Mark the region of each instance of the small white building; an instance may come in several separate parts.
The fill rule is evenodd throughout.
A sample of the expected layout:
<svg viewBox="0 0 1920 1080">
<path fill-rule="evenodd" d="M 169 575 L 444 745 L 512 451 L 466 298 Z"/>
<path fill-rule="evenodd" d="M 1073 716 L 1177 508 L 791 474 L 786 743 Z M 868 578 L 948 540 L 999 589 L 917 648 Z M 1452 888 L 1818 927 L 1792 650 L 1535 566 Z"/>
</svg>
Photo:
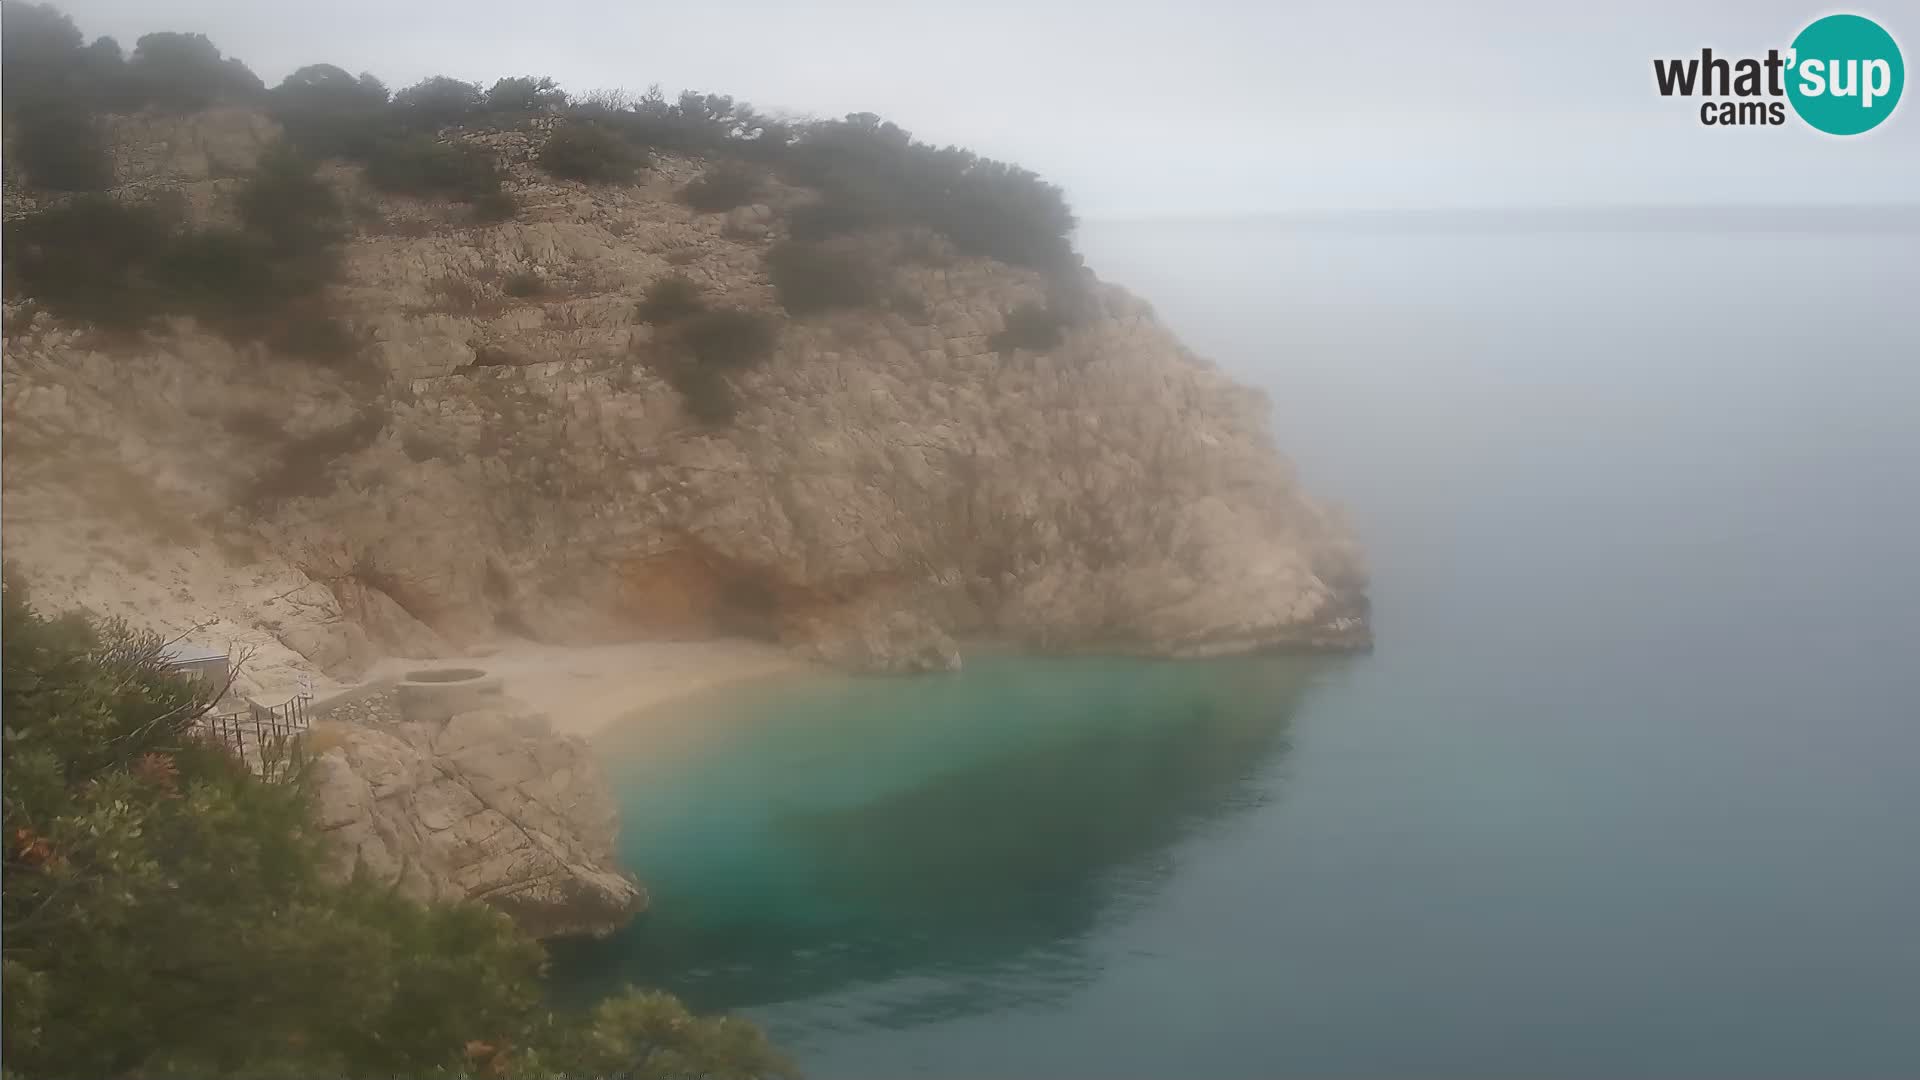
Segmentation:
<svg viewBox="0 0 1920 1080">
<path fill-rule="evenodd" d="M 169 671 L 217 687 L 224 687 L 229 683 L 231 673 L 228 652 L 177 640 L 165 646 L 158 655 L 162 666 Z"/>
</svg>

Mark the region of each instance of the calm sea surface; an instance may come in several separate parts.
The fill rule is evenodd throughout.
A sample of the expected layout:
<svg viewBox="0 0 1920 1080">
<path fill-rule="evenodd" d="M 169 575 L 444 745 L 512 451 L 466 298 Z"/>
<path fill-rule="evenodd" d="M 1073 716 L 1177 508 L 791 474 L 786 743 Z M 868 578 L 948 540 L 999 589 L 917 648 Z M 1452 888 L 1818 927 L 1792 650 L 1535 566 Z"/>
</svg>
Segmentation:
<svg viewBox="0 0 1920 1080">
<path fill-rule="evenodd" d="M 1091 265 L 1148 298 L 1195 349 L 1272 394 L 1277 437 L 1312 488 L 1347 505 L 1372 556 L 1378 650 L 1368 657 L 1255 659 L 1184 664 L 982 656 L 953 678 L 800 682 L 738 689 L 703 701 L 698 735 L 646 753 L 608 741 L 624 812 L 623 855 L 653 886 L 656 908 L 628 932 L 559 957 L 570 994 L 636 980 L 757 1018 L 818 1078 L 1704 1077 L 1920 1077 L 1920 236 L 1849 233 L 1350 230 L 1239 223 L 1087 225 L 1081 239 Z"/>
</svg>

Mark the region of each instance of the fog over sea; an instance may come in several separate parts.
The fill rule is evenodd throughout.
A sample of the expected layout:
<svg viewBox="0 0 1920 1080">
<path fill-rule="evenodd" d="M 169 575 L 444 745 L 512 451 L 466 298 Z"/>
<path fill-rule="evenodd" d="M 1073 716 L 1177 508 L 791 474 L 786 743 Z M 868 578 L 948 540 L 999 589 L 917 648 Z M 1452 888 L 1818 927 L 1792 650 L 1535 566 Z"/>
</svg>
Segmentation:
<svg viewBox="0 0 1920 1080">
<path fill-rule="evenodd" d="M 820 1078 L 1147 1077 L 1880 1077 L 1920 1075 L 1920 277 L 1913 212 L 1752 210 L 1420 215 L 1086 223 L 1079 244 L 1100 275 L 1145 296 L 1196 351 L 1271 394 L 1277 440 L 1313 491 L 1346 505 L 1371 556 L 1377 648 L 1370 656 L 1253 658 L 1187 664 L 983 655 L 953 678 L 804 681 L 729 690 L 700 702 L 704 736 L 660 752 L 607 744 L 623 810 L 623 856 L 653 887 L 655 909 L 627 932 L 558 957 L 569 994 L 630 980 L 666 986 L 697 1007 L 744 1011 Z"/>
</svg>

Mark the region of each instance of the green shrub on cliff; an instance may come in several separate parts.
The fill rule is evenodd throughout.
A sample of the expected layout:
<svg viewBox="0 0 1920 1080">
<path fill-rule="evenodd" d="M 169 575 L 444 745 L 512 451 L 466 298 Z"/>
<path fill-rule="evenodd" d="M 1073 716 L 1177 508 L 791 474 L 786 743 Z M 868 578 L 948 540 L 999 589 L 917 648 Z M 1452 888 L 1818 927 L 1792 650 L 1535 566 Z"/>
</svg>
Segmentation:
<svg viewBox="0 0 1920 1080">
<path fill-rule="evenodd" d="M 709 169 L 698 178 L 685 186 L 681 193 L 681 200 L 695 210 L 709 213 L 730 210 L 750 202 L 761 182 L 759 172 L 741 163 L 724 163 Z"/>
<path fill-rule="evenodd" d="M 18 114 L 73 95 L 78 89 L 76 71 L 85 38 L 72 18 L 51 4 L 6 0 L 0 3 L 0 23 L 4 23 L 4 34 L 0 34 L 0 104 L 11 114 Z"/>
<path fill-rule="evenodd" d="M 202 33 L 155 32 L 140 37 L 126 66 L 126 74 L 140 100 L 157 108 L 187 113 L 223 103 L 238 103 L 256 100 L 264 90 L 264 84 L 238 58 L 228 58 Z"/>
<path fill-rule="evenodd" d="M 485 93 L 484 106 L 490 113 L 535 113 L 564 107 L 569 97 L 550 76 L 521 76 L 501 78 Z"/>
<path fill-rule="evenodd" d="M 105 190 L 113 184 L 113 170 L 94 112 L 98 102 L 85 65 L 89 56 L 100 55 L 82 47 L 83 37 L 71 19 L 50 5 L 5 0 L 0 6 L 6 32 L 0 36 L 0 108 L 4 108 L 8 128 L 7 153 L 33 187 L 55 191 L 80 192 Z M 119 63 L 118 46 L 105 38 L 115 63 Z"/>
<path fill-rule="evenodd" d="M 367 160 L 384 139 L 393 138 L 398 128 L 388 107 L 389 97 L 386 87 L 369 73 L 356 77 L 333 65 L 317 64 L 299 68 L 268 95 L 268 111 L 282 126 L 285 139 L 310 157 Z"/>
<path fill-rule="evenodd" d="M 502 189 L 481 194 L 471 201 L 470 207 L 471 221 L 484 225 L 495 224 L 513 219 L 518 211 L 519 205 L 514 196 Z"/>
<path fill-rule="evenodd" d="M 494 153 L 476 144 L 436 139 L 446 126 L 517 124 L 526 114 L 557 110 L 565 119 L 538 152 L 537 163 L 553 176 L 595 183 L 624 183 L 646 166 L 648 149 L 702 157 L 707 171 L 681 193 L 696 210 L 717 211 L 746 203 L 767 174 L 818 190 L 819 198 L 788 213 L 788 238 L 798 243 L 769 260 L 786 305 L 796 313 L 874 304 L 881 291 L 848 257 L 819 242 L 868 229 L 914 227 L 945 234 L 954 250 L 1043 270 L 1058 285 L 1075 286 L 1077 266 L 1070 240 L 1076 222 L 1061 190 L 1029 171 L 960 149 L 916 142 L 909 132 L 868 112 L 822 122 L 778 121 L 727 95 L 686 91 L 671 99 L 655 88 L 643 94 L 602 93 L 574 102 L 548 77 L 520 76 L 498 79 L 490 89 L 442 75 L 426 79 L 390 96 L 380 80 L 322 63 L 299 68 L 268 95 L 248 71 L 200 34 L 147 34 L 124 61 L 117 43 L 105 37 L 87 45 L 73 21 L 48 6 L 3 0 L 7 24 L 1 70 L 10 146 L 31 184 L 52 190 L 85 191 L 104 189 L 112 179 L 98 121 L 99 113 L 147 106 L 186 110 L 214 103 L 263 100 L 292 145 L 308 157 L 363 161 L 367 182 L 384 191 L 468 203 L 476 223 L 502 222 L 516 212 Z"/>
<path fill-rule="evenodd" d="M 409 127 L 430 135 L 443 127 L 461 123 L 480 111 L 485 103 L 485 98 L 478 84 L 466 82 L 442 75 L 430 77 L 395 93 L 392 100 L 394 111 Z"/>
<path fill-rule="evenodd" d="M 322 496 L 334 489 L 333 467 L 338 461 L 371 445 L 387 427 L 391 416 L 384 408 L 375 407 L 339 424 L 298 437 L 283 439 L 272 464 L 257 475 L 245 496 L 245 504 L 255 508 L 269 507 L 289 499 Z"/>
<path fill-rule="evenodd" d="M 522 298 L 537 296 L 546 291 L 547 285 L 545 281 L 539 274 L 532 271 L 519 271 L 508 275 L 502 282 L 501 289 L 507 297 Z"/>
<path fill-rule="evenodd" d="M 664 378 L 678 391 L 689 414 L 706 425 L 719 426 L 731 422 L 740 405 L 730 375 L 760 365 L 771 357 L 779 337 L 779 325 L 768 315 L 736 309 L 696 310 L 666 322 Z"/>
<path fill-rule="evenodd" d="M 0 104 L 12 120 L 60 106 L 82 112 L 133 112 L 147 106 L 170 111 L 193 111 L 217 104 L 253 101 L 263 88 L 258 78 L 236 58 L 227 58 L 202 34 L 162 32 L 143 35 L 127 59 L 115 39 L 103 37 L 88 45 L 73 20 L 51 5 L 6 0 L 0 7 L 5 32 L 0 37 Z"/>
<path fill-rule="evenodd" d="M 292 254 L 312 253 L 344 239 L 344 207 L 333 187 L 315 175 L 314 162 L 283 143 L 262 154 L 249 181 L 237 199 L 240 218 L 248 229 L 261 235 L 279 251 Z"/>
<path fill-rule="evenodd" d="M 532 1050 L 503 1062 L 501 1072 L 509 1080 L 556 1080 L 560 1078 L 621 1077 L 636 1080 L 759 1080 L 798 1077 L 798 1072 L 752 1024 L 735 1018 L 694 1016 L 676 999 L 664 993 L 631 991 L 598 1004 L 583 1023 L 569 1022 L 547 1030 Z"/>
<path fill-rule="evenodd" d="M 191 315 L 238 338 L 261 338 L 272 332 L 289 310 L 313 307 L 335 274 L 335 244 L 342 234 L 342 210 L 330 187 L 313 177 L 311 164 L 283 149 L 267 152 L 237 198 L 243 228 L 189 225 L 177 201 L 122 202 L 105 196 L 87 196 L 7 222 L 4 229 L 4 259 L 9 293 L 31 297 L 56 314 L 115 328 L 136 329 L 157 316 Z"/>
<path fill-rule="evenodd" d="M 1017 349 L 1043 351 L 1058 346 L 1064 340 L 1063 321 L 1059 315 L 1046 306 L 1030 303 L 1015 308 L 1006 315 L 1004 328 L 989 338 L 988 346 L 996 352 L 1005 352 Z"/>
<path fill-rule="evenodd" d="M 682 363 L 669 368 L 666 374 L 670 384 L 681 396 L 688 414 L 707 426 L 720 427 L 731 422 L 739 411 L 738 398 L 724 374 L 718 370 L 688 363 Z"/>
<path fill-rule="evenodd" d="M 674 273 L 662 276 L 649 285 L 637 309 L 637 313 L 641 320 L 654 325 L 666 325 L 696 314 L 704 308 L 700 286 L 694 280 L 683 274 Z"/>
<path fill-rule="evenodd" d="M 10 575 L 0 587 L 0 699 L 4 706 L 4 740 L 0 742 L 5 871 L 0 890 L 6 950 L 0 973 L 0 1040 L 9 1077 L 485 1076 L 541 1080 L 561 1076 L 782 1078 L 793 1071 L 755 1029 L 738 1021 L 694 1018 L 664 995 L 627 992 L 584 1016 L 555 1015 L 541 1005 L 542 950 L 497 913 L 475 904 L 419 905 L 367 882 L 328 883 L 296 752 L 267 780 L 194 732 L 209 691 L 169 675 L 159 662 L 162 640 L 115 624 L 39 616 Z"/>
<path fill-rule="evenodd" d="M 370 185 L 387 192 L 428 197 L 440 197 L 463 202 L 473 202 L 501 191 L 501 172 L 493 155 L 481 147 L 462 143 L 441 143 L 424 134 L 408 138 L 385 140 L 373 148 L 368 158 L 365 176 Z"/>
<path fill-rule="evenodd" d="M 782 304 L 791 314 L 799 316 L 840 308 L 856 308 L 876 305 L 881 297 L 882 274 L 871 259 L 861 251 L 828 243 L 807 243 L 785 241 L 770 248 L 765 259 L 767 275 L 778 292 Z"/>
<path fill-rule="evenodd" d="M 111 327 L 134 327 L 159 312 L 162 306 L 155 285 L 141 270 L 154 265 L 171 244 L 177 216 L 157 203 L 124 203 L 105 196 L 88 196 L 5 223 L 0 250 L 4 260 L 8 293 L 29 296 L 57 315 Z"/>
<path fill-rule="evenodd" d="M 619 102 L 586 102 L 586 112 L 613 126 L 634 142 L 654 150 L 691 155 L 722 155 L 741 132 L 744 120 L 752 123 L 751 111 L 728 96 L 687 90 L 670 102 L 656 85 L 638 97 L 618 93 Z"/>
<path fill-rule="evenodd" d="M 386 1027 L 403 1007 L 430 1028 L 433 1020 L 406 999 L 432 957 L 404 951 L 407 938 L 442 932 L 509 977 L 505 985 L 448 987 L 491 1021 L 521 1004 L 498 986 L 524 987 L 539 959 L 481 912 L 397 908 L 380 890 L 325 887 L 304 794 L 298 783 L 264 781 L 218 748 L 195 737 L 194 720 L 208 704 L 206 690 L 168 676 L 157 660 L 162 641 L 112 624 L 39 617 L 11 579 L 4 584 L 3 667 L 6 872 L 0 900 L 7 946 L 4 980 L 4 1055 L 9 1069 L 23 1076 L 121 1075 L 144 1069 L 226 1073 L 248 1065 L 310 1060 L 317 1066 L 425 1068 L 450 1056 L 446 1045 L 422 1054 L 416 1036 L 396 1031 L 408 1043 L 371 1054 L 353 1032 Z"/>
<path fill-rule="evenodd" d="M 645 153 L 608 128 L 592 122 L 575 120 L 560 127 L 551 134 L 539 152 L 538 160 L 540 167 L 555 177 L 592 183 L 622 183 L 631 181 L 635 173 L 647 165 Z"/>
<path fill-rule="evenodd" d="M 97 121 L 88 114 L 67 104 L 24 115 L 8 148 L 34 188 L 66 192 L 99 192 L 112 187 L 114 179 L 112 163 Z"/>
<path fill-rule="evenodd" d="M 761 314 L 735 309 L 723 309 L 699 313 L 686 319 L 676 328 L 679 341 L 698 365 L 711 370 L 739 370 L 759 365 L 770 357 L 778 337 L 778 327 L 771 318 Z"/>
<path fill-rule="evenodd" d="M 1060 188 L 1019 167 L 978 156 L 957 147 L 936 147 L 914 141 L 908 132 L 872 114 L 853 114 L 842 120 L 807 125 L 784 158 L 787 175 L 796 182 L 822 190 L 823 200 L 795 218 L 793 236 L 808 240 L 879 225 L 923 225 L 945 234 L 959 250 L 1058 274 L 1072 268 L 1071 234 L 1076 223 Z"/>
</svg>

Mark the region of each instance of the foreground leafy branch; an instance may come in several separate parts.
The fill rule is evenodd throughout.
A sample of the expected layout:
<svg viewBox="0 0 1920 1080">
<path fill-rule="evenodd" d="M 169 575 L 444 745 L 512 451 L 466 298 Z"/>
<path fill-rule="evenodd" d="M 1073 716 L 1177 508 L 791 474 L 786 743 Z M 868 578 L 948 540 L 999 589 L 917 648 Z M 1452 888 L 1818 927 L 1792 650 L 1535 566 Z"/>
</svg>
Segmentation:
<svg viewBox="0 0 1920 1080">
<path fill-rule="evenodd" d="M 794 1075 L 792 1068 L 751 1025 L 736 1019 L 694 1017 L 667 994 L 627 991 L 584 1015 L 554 1013 L 542 1006 L 543 949 L 498 913 L 474 903 L 419 905 L 367 880 L 332 883 L 321 872 L 323 854 L 298 766 L 265 780 L 196 732 L 211 692 L 169 675 L 159 661 L 161 639 L 118 624 L 36 614 L 18 581 L 5 581 L 0 632 L 0 698 L 4 698 L 4 887 L 0 894 L 0 1004 L 6 1072 L 9 1077 L 496 1077 L 512 1080 L 599 1076 L 743 1080 Z"/>
</svg>

